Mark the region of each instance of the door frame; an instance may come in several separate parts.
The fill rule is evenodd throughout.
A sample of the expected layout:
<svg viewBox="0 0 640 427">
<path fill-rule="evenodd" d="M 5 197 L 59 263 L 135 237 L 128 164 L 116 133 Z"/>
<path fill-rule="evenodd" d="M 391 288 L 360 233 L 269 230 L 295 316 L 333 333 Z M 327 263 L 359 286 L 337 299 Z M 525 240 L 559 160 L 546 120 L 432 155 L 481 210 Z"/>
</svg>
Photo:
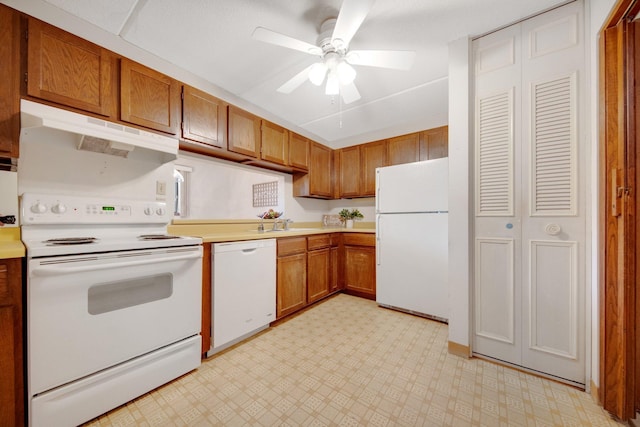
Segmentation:
<svg viewBox="0 0 640 427">
<path fill-rule="evenodd" d="M 640 258 L 636 250 L 639 239 L 635 223 L 638 217 L 636 190 L 637 172 L 636 165 L 639 159 L 636 128 L 636 116 L 640 111 L 636 106 L 640 100 L 633 85 L 634 78 L 635 50 L 640 49 L 639 34 L 629 17 L 635 17 L 640 10 L 640 0 L 618 0 L 606 21 L 599 34 L 599 109 L 600 114 L 599 157 L 599 238 L 602 243 L 599 248 L 600 374 L 598 398 L 603 407 L 621 420 L 626 420 L 633 417 L 637 406 L 638 376 L 640 365 L 636 360 L 640 352 L 636 338 L 636 322 L 640 305 L 637 301 L 636 284 L 639 278 L 636 264 Z"/>
</svg>

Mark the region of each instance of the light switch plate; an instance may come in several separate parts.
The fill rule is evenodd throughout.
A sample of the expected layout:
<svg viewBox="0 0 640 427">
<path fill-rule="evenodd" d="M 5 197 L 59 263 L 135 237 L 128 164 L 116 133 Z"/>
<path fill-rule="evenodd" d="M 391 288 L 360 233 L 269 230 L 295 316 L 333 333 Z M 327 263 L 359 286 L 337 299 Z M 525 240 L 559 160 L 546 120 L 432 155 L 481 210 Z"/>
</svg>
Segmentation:
<svg viewBox="0 0 640 427">
<path fill-rule="evenodd" d="M 166 182 L 164 181 L 157 181 L 156 184 L 156 195 L 166 195 Z"/>
</svg>

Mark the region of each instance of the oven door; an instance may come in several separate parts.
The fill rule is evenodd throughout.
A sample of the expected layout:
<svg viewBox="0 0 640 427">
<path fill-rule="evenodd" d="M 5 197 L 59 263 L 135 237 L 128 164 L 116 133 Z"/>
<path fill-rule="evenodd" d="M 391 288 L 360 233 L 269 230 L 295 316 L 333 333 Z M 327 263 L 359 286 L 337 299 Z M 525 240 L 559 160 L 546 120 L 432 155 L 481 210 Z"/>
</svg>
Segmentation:
<svg viewBox="0 0 640 427">
<path fill-rule="evenodd" d="M 29 392 L 31 396 L 61 385 L 199 333 L 201 325 L 201 296 L 202 246 L 117 252 L 112 253 L 30 259 L 28 263 L 27 305 L 28 317 Z"/>
</svg>

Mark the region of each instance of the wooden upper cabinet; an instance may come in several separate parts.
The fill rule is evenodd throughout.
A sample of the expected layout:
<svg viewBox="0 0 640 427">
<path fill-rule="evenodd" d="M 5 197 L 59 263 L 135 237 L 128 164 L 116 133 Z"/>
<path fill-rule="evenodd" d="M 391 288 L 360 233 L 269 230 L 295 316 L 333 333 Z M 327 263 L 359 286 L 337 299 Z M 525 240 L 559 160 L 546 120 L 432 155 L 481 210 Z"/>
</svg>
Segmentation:
<svg viewBox="0 0 640 427">
<path fill-rule="evenodd" d="M 331 198 L 333 194 L 332 191 L 332 150 L 326 146 L 313 142 L 310 149 L 310 162 L 308 175 L 309 177 L 309 191 L 310 195 L 327 198 Z"/>
<path fill-rule="evenodd" d="M 120 91 L 120 102 L 121 106 L 120 119 L 126 122 L 175 135 L 178 133 L 180 112 L 180 84 L 172 78 L 130 60 L 123 58 L 121 62 Z"/>
<path fill-rule="evenodd" d="M 28 19 L 27 95 L 104 116 L 115 116 L 115 99 L 113 91 L 115 91 L 114 73 L 115 56 L 107 50 L 71 34 L 33 18 Z"/>
<path fill-rule="evenodd" d="M 219 99 L 197 89 L 184 85 L 182 96 L 182 138 L 186 140 L 197 142 L 217 147 L 224 147 L 226 135 L 226 105 Z"/>
<path fill-rule="evenodd" d="M 310 144 L 308 139 L 290 131 L 289 142 L 289 166 L 298 170 L 307 171 L 309 166 L 309 146 Z"/>
<path fill-rule="evenodd" d="M 264 160 L 282 165 L 287 165 L 289 154 L 289 132 L 284 128 L 268 121 L 262 119 L 261 130 L 261 143 L 260 156 L 262 160 Z"/>
<path fill-rule="evenodd" d="M 258 158 L 260 154 L 261 126 L 261 119 L 250 113 L 229 104 L 228 111 L 228 150 L 237 153 L 253 157 Z"/>
<path fill-rule="evenodd" d="M 340 166 L 339 169 L 339 197 L 344 198 L 359 197 L 361 193 L 360 183 L 361 179 L 360 162 L 360 145 L 343 148 L 338 151 L 339 158 L 338 162 Z"/>
<path fill-rule="evenodd" d="M 387 166 L 387 140 L 381 140 L 362 145 L 360 149 L 361 165 L 361 196 L 375 196 L 376 192 L 375 184 L 376 182 L 376 168 Z"/>
<path fill-rule="evenodd" d="M 18 12 L 3 5 L 0 5 L 0 59 L 0 95 L 0 157 L 17 158 L 19 154 L 20 113 L 20 25 Z"/>
<path fill-rule="evenodd" d="M 388 164 L 392 165 L 416 162 L 420 160 L 420 133 L 414 133 L 388 139 Z"/>
<path fill-rule="evenodd" d="M 448 126 L 442 126 L 442 127 L 430 129 L 421 132 L 420 149 L 420 160 L 425 160 L 448 157 Z"/>
</svg>

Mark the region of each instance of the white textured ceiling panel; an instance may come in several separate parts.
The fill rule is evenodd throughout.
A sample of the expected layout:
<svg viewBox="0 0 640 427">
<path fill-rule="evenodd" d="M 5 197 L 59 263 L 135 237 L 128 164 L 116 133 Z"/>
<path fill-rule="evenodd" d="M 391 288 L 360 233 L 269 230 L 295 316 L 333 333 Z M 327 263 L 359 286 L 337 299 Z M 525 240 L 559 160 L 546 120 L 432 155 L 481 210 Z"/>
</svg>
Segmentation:
<svg viewBox="0 0 640 427">
<path fill-rule="evenodd" d="M 138 0 L 111 0 L 107 1 L 101 0 L 85 0 L 81 1 L 73 0 L 47 0 L 47 2 L 87 21 L 109 32 L 117 35 L 129 17 Z"/>
<path fill-rule="evenodd" d="M 351 49 L 414 50 L 417 55 L 411 71 L 399 71 L 354 65 L 358 73 L 355 82 L 361 96 L 360 100 L 341 107 L 338 100 L 324 94 L 324 88 L 305 83 L 288 95 L 276 92 L 277 88 L 318 58 L 311 55 L 254 40 L 251 36 L 256 27 L 261 26 L 312 44 L 316 43 L 320 25 L 327 18 L 337 16 L 342 0 L 0 0 L 17 8 L 29 12 L 29 5 L 51 4 L 114 34 L 123 41 L 152 54 L 203 79 L 241 101 L 245 108 L 268 112 L 269 118 L 321 142 L 336 147 L 359 143 L 445 124 L 447 115 L 448 42 L 464 37 L 483 34 L 565 2 L 556 0 L 376 0 L 350 45 Z M 342 107 L 342 128 L 336 120 Z"/>
</svg>

